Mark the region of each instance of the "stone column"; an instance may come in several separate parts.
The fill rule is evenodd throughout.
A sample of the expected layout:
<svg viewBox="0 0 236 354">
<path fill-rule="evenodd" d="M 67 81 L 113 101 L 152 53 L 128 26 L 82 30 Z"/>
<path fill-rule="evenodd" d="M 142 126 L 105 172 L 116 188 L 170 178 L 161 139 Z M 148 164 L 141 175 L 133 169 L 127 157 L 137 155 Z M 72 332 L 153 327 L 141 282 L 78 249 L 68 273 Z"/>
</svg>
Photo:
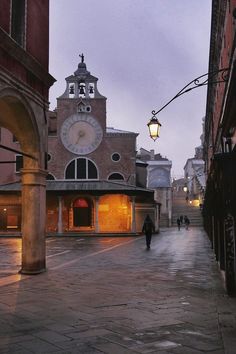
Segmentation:
<svg viewBox="0 0 236 354">
<path fill-rule="evenodd" d="M 46 265 L 45 233 L 46 226 L 46 179 L 47 171 L 35 168 L 37 169 L 21 169 L 22 177 L 22 267 L 20 272 L 24 274 L 36 274 L 46 271 Z"/>
<path fill-rule="evenodd" d="M 132 214 L 131 218 L 132 216 L 131 232 L 136 233 L 136 220 L 135 205 L 135 196 L 132 196 L 131 199 L 131 204 Z"/>
<path fill-rule="evenodd" d="M 58 196 L 58 234 L 62 234 L 63 230 L 62 219 L 62 211 L 63 201 L 62 196 Z"/>
<path fill-rule="evenodd" d="M 99 233 L 100 229 L 99 231 L 99 218 L 98 214 L 99 204 L 99 198 L 97 195 L 95 198 L 95 232 L 98 233 Z"/>
</svg>

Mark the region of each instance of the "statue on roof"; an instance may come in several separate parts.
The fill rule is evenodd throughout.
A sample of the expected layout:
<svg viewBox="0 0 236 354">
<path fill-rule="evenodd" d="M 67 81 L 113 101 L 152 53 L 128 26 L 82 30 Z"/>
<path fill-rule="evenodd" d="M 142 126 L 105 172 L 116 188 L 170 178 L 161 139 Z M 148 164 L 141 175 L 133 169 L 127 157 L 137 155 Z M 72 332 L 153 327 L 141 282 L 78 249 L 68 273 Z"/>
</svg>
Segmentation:
<svg viewBox="0 0 236 354">
<path fill-rule="evenodd" d="M 81 58 L 81 63 L 84 63 L 84 54 L 83 53 L 78 56 Z"/>
</svg>

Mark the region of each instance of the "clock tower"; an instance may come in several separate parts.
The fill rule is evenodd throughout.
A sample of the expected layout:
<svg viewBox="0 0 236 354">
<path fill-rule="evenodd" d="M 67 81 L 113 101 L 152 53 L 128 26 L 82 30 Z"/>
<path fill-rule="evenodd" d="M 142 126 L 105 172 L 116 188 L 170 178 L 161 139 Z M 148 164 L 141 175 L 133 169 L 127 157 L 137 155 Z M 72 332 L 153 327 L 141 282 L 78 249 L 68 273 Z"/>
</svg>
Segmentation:
<svg viewBox="0 0 236 354">
<path fill-rule="evenodd" d="M 80 119 L 85 121 L 89 124 L 88 120 L 93 120 L 88 118 L 93 117 L 101 127 L 104 133 L 106 129 L 106 97 L 102 96 L 99 92 L 97 87 L 97 83 L 98 79 L 92 75 L 90 73 L 87 69 L 86 65 L 84 61 L 84 57 L 83 53 L 80 57 L 81 57 L 81 61 L 78 65 L 78 67 L 74 74 L 66 78 L 66 89 L 64 93 L 57 99 L 58 125 L 59 131 L 66 118 L 68 118 L 73 115 L 75 120 L 79 121 Z M 94 120 L 93 125 L 91 121 L 91 124 L 94 126 Z"/>
<path fill-rule="evenodd" d="M 84 54 L 80 55 L 81 60 L 76 71 L 66 79 L 66 87 L 65 91 L 61 96 L 57 98 L 57 107 L 55 111 L 55 121 L 56 129 L 54 129 L 56 133 L 57 139 L 53 139 L 50 133 L 50 127 L 53 121 L 53 113 L 49 118 L 49 155 L 53 157 L 50 161 L 50 169 L 56 179 L 64 179 L 64 173 L 67 163 L 74 158 L 79 157 L 90 158 L 96 161 L 101 156 L 103 149 L 107 149 L 104 140 L 106 133 L 106 97 L 100 94 L 97 87 L 97 83 L 98 79 L 89 72 L 84 61 Z M 62 169 L 62 164 L 65 167 Z"/>
</svg>

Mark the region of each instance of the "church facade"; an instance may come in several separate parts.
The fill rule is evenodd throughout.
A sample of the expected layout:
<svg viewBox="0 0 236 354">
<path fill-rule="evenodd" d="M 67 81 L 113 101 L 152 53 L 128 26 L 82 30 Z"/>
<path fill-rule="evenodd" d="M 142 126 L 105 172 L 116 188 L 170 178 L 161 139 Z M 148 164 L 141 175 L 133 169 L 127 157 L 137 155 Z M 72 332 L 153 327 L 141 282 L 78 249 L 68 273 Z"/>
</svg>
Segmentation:
<svg viewBox="0 0 236 354">
<path fill-rule="evenodd" d="M 48 144 L 47 167 L 48 172 L 47 181 L 47 209 L 46 226 L 48 234 L 72 234 L 100 234 L 104 233 L 123 234 L 134 234 L 141 231 L 142 225 L 146 214 L 150 215 L 158 228 L 158 214 L 157 205 L 154 200 L 153 191 L 136 185 L 136 139 L 138 134 L 108 127 L 106 113 L 106 98 L 98 92 L 97 79 L 87 69 L 83 55 L 81 55 L 81 61 L 73 75 L 66 78 L 66 90 L 57 100 L 57 108 L 48 114 Z M 21 158 L 18 154 L 14 156 L 16 164 L 7 168 L 6 173 L 1 175 L 0 196 L 0 210 L 3 210 L 0 231 L 9 230 L 20 230 L 20 219 L 21 189 L 20 176 Z M 2 138 L 8 139 L 8 144 L 17 147 L 17 141 L 12 141 L 10 133 L 2 129 Z M 13 153 L 7 151 L 8 155 Z M 11 211 L 11 215 L 6 215 Z"/>
</svg>

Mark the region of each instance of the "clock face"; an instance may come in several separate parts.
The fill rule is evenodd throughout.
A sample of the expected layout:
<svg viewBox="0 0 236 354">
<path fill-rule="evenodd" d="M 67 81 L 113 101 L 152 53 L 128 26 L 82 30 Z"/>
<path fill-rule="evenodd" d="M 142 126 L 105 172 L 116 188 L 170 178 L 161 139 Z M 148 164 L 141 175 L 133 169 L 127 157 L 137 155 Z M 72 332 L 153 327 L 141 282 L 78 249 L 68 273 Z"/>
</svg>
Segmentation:
<svg viewBox="0 0 236 354">
<path fill-rule="evenodd" d="M 92 152 L 97 149 L 100 144 L 102 140 L 103 135 L 103 131 L 100 125 L 91 115 L 83 113 L 78 113 L 71 116 L 65 120 L 61 128 L 61 138 L 62 142 L 66 149 L 73 153 L 83 155 L 88 154 Z"/>
</svg>

